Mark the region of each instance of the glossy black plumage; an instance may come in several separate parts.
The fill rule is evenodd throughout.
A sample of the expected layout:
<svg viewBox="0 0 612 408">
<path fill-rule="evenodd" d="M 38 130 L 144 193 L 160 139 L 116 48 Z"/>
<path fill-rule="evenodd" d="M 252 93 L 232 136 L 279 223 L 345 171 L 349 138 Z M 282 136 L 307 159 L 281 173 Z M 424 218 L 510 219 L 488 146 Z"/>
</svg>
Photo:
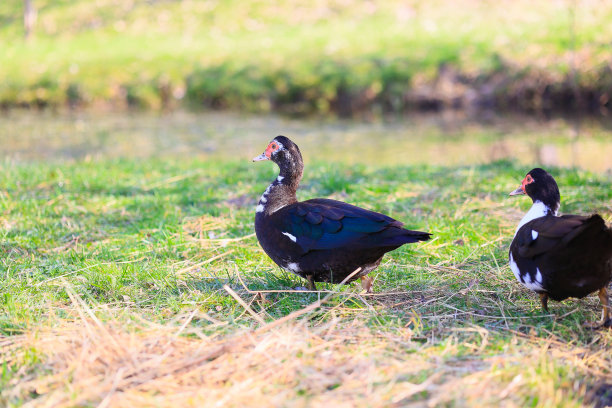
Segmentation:
<svg viewBox="0 0 612 408">
<path fill-rule="evenodd" d="M 530 275 L 528 281 L 535 282 L 538 269 L 542 277 L 542 293 L 546 293 L 553 300 L 560 301 L 570 297 L 581 298 L 607 285 L 612 276 L 612 234 L 599 215 L 586 216 L 566 215 L 559 217 L 548 215 L 529 222 L 520 228 L 510 247 L 510 252 L 520 271 Z M 533 231 L 538 232 L 537 238 L 533 239 Z M 521 281 L 525 283 L 525 277 Z"/>
<path fill-rule="evenodd" d="M 276 263 L 285 268 L 292 263 L 296 263 L 295 272 L 304 277 L 312 274 L 314 281 L 339 283 L 348 275 L 360 266 L 364 269 L 354 276 L 351 280 L 361 277 L 376 267 L 385 253 L 407 243 L 428 239 L 430 234 L 403 229 L 401 223 L 387 216 L 334 200 L 316 199 L 292 204 L 277 211 L 261 222 L 256 222 L 257 235 L 264 250 Z M 290 238 L 286 234 L 295 237 L 295 242 Z"/>
<path fill-rule="evenodd" d="M 346 281 L 348 282 L 366 275 L 372 270 L 377 267 L 385 253 L 405 244 L 429 239 L 432 234 L 404 229 L 402 223 L 388 216 L 335 200 L 323 199 L 313 199 L 298 203 L 295 195 L 302 173 L 303 166 L 301 155 L 297 146 L 286 137 L 280 136 L 273 140 L 258 160 L 271 159 L 280 166 L 280 175 L 268 188 L 260 200 L 255 217 L 255 230 L 261 246 L 271 259 L 283 268 L 299 275 L 313 282 L 325 282 L 340 283 L 358 268 L 362 269 Z M 269 147 L 273 145 L 279 148 L 275 151 Z"/>
<path fill-rule="evenodd" d="M 521 222 L 510 247 L 509 254 L 511 268 L 519 281 L 529 288 L 539 293 L 542 299 L 543 308 L 547 309 L 547 298 L 560 301 L 570 297 L 581 298 L 598 290 L 604 307 L 604 315 L 602 323 L 606 326 L 612 324 L 607 291 L 607 287 L 612 278 L 612 231 L 598 214 L 589 216 L 571 215 L 556 216 L 556 212 L 560 204 L 559 190 L 553 178 L 542 169 L 535 169 L 527 174 L 521 186 L 511 194 L 528 194 L 534 202 L 533 207 Z"/>
</svg>

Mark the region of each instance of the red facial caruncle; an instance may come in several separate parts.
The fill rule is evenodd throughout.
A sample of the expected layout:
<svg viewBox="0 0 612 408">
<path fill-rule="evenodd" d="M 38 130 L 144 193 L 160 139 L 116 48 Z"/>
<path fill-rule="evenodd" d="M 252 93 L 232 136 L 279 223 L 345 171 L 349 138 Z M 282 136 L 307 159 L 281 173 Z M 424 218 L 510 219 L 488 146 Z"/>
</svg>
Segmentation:
<svg viewBox="0 0 612 408">
<path fill-rule="evenodd" d="M 280 149 L 278 142 L 272 141 L 267 147 L 265 151 L 265 155 L 269 160 L 271 157 L 272 153 Z"/>
<path fill-rule="evenodd" d="M 280 143 L 275 140 L 272 140 L 269 144 L 264 152 L 260 155 L 254 158 L 253 161 L 258 161 L 271 160 L 272 154 L 282 149 L 283 147 Z"/>
<path fill-rule="evenodd" d="M 527 174 L 525 178 L 523 180 L 521 186 L 522 191 L 526 194 L 526 185 L 529 184 L 533 183 L 534 181 L 533 177 L 529 174 Z"/>
</svg>

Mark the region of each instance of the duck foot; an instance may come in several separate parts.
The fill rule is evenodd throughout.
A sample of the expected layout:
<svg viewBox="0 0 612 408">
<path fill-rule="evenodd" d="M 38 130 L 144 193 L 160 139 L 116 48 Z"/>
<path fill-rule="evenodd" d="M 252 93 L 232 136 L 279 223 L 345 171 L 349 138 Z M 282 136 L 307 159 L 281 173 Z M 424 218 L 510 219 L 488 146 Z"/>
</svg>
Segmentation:
<svg viewBox="0 0 612 408">
<path fill-rule="evenodd" d="M 591 329 L 608 328 L 612 328 L 612 315 L 608 292 L 607 288 L 605 287 L 599 290 L 598 295 L 600 300 L 602 304 L 602 317 L 601 321 L 593 323 L 587 323 L 584 325 Z"/>
<path fill-rule="evenodd" d="M 372 290 L 373 282 L 373 278 L 372 278 L 368 276 L 363 276 L 359 279 L 361 279 L 361 284 L 362 288 L 365 292 L 366 293 L 373 293 Z"/>
</svg>

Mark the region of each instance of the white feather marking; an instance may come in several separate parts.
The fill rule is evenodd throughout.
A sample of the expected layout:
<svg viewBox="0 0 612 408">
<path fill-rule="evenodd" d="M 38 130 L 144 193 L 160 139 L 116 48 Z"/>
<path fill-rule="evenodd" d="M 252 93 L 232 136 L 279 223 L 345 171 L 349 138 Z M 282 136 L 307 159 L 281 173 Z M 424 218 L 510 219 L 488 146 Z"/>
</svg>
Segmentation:
<svg viewBox="0 0 612 408">
<path fill-rule="evenodd" d="M 538 291 L 543 291 L 544 289 L 542 285 L 542 275 L 538 267 L 536 271 L 535 281 L 534 279 L 533 282 L 529 273 L 522 274 L 518 266 L 514 260 L 511 252 L 509 257 L 510 263 L 510 267 L 516 278 L 521 283 L 526 287 L 531 290 Z"/>
<path fill-rule="evenodd" d="M 271 183 L 266 189 L 260 198 L 259 203 L 259 204 L 257 207 L 256 212 L 262 212 L 263 210 L 263 204 L 267 203 L 268 199 L 267 200 L 267 195 L 268 195 L 273 185 Z M 261 206 L 261 210 L 259 210 L 260 208 Z"/>
<path fill-rule="evenodd" d="M 289 233 L 285 232 L 282 232 L 283 235 L 285 235 L 294 242 L 298 241 L 297 240 L 297 238 L 293 235 Z"/>
<path fill-rule="evenodd" d="M 524 285 L 529 289 L 533 290 L 534 291 L 543 291 L 542 280 L 541 282 L 542 277 L 538 267 L 536 275 L 535 280 L 532 281 L 530 276 L 527 272 L 523 277 L 525 281 Z"/>
<path fill-rule="evenodd" d="M 517 264 L 516 263 L 513 258 L 512 253 L 510 253 L 509 259 L 510 267 L 515 276 L 518 281 L 522 283 L 520 277 L 520 271 Z"/>
<path fill-rule="evenodd" d="M 518 232 L 522 226 L 533 220 L 547 215 L 550 211 L 549 207 L 540 201 L 535 201 L 529 211 L 525 215 L 521 220 L 516 230 L 515 235 L 516 237 L 516 232 Z"/>
<path fill-rule="evenodd" d="M 536 240 L 539 234 L 537 231 L 533 230 L 531 231 L 532 239 L 535 240 Z"/>
<path fill-rule="evenodd" d="M 278 185 L 274 182 L 268 186 L 261 197 L 260 196 L 259 204 L 256 209 L 256 212 L 264 212 L 264 206 L 262 206 L 268 202 L 268 195 L 273 188 Z M 267 206 L 268 207 L 266 211 L 268 215 L 272 214 L 285 206 L 285 205 L 276 206 L 270 204 L 273 203 L 268 203 Z M 278 176 L 276 181 L 279 183 L 285 178 L 281 176 Z"/>
<path fill-rule="evenodd" d="M 538 267 L 537 270 L 537 274 L 536 272 L 535 282 L 541 285 L 543 284 L 542 275 Z"/>
<path fill-rule="evenodd" d="M 295 273 L 301 272 L 298 264 L 296 263 L 288 263 L 284 268 L 285 270 Z"/>
</svg>

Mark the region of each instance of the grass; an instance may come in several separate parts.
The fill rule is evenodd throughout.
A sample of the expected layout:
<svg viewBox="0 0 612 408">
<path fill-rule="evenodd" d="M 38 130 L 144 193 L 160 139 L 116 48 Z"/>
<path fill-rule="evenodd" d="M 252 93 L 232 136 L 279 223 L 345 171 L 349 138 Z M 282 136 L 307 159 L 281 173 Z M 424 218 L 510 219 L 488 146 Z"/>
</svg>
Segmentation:
<svg viewBox="0 0 612 408">
<path fill-rule="evenodd" d="M 34 0 L 39 15 L 35 33 L 30 41 L 24 40 L 21 0 L 5 0 L 0 6 L 0 78 L 0 106 L 49 106 L 110 105 L 117 109 L 127 105 L 153 109 L 171 108 L 179 104 L 211 108 L 238 108 L 259 111 L 280 110 L 291 113 L 334 112 L 345 114 L 365 109 L 392 111 L 452 104 L 474 98 L 474 89 L 483 102 L 541 110 L 549 103 L 565 104 L 577 89 L 584 91 L 584 101 L 598 106 L 608 106 L 610 79 L 609 63 L 612 6 L 602 1 L 532 2 L 525 0 L 504 4 L 466 0 L 459 9 L 452 0 L 420 1 L 374 1 L 365 3 L 352 0 L 321 1 L 307 4 L 293 0 L 270 3 L 263 1 L 138 1 L 96 0 L 62 1 Z"/>
<path fill-rule="evenodd" d="M 252 232 L 255 201 L 272 178 L 271 163 L 176 159 L 132 159 L 82 160 L 66 163 L 4 161 L 0 173 L 0 275 L 0 406 L 133 406 L 137 405 L 310 406 L 324 405 L 403 406 L 413 403 L 437 405 L 572 406 L 610 402 L 612 332 L 586 330 L 581 324 L 599 318 L 600 306 L 596 297 L 551 304 L 551 316 L 541 312 L 538 297 L 518 284 L 507 265 L 507 250 L 516 224 L 529 205 L 528 200 L 506 197 L 528 170 L 505 161 L 473 166 L 352 166 L 314 162 L 308 166 L 299 198 L 333 197 L 390 214 L 412 227 L 434 232 L 433 241 L 403 247 L 388 255 L 375 273 L 374 296 L 361 296 L 357 283 L 348 286 L 320 285 L 321 293 L 291 293 L 303 281 L 280 270 L 262 253 Z M 562 212 L 598 212 L 611 222 L 612 183 L 610 177 L 584 171 L 552 168 L 562 190 Z"/>
</svg>

